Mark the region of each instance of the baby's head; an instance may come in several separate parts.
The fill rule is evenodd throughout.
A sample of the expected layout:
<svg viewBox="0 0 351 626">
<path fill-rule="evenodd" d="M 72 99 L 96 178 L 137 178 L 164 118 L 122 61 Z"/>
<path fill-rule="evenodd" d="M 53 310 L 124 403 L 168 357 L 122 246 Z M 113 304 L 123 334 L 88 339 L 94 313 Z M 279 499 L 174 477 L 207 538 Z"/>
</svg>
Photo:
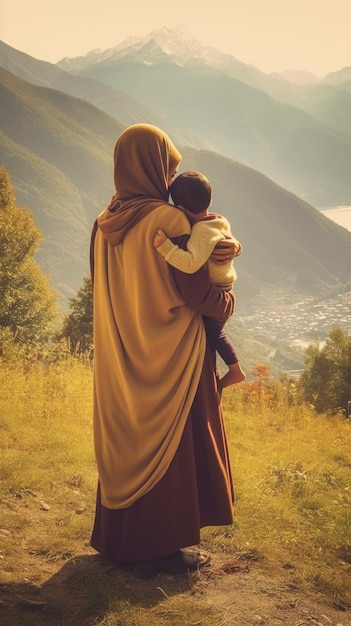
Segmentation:
<svg viewBox="0 0 351 626">
<path fill-rule="evenodd" d="M 174 180 L 170 188 L 170 194 L 175 205 L 183 207 L 194 214 L 200 214 L 207 210 L 211 203 L 212 189 L 209 181 L 202 173 L 194 171 L 187 171 L 177 176 Z"/>
</svg>

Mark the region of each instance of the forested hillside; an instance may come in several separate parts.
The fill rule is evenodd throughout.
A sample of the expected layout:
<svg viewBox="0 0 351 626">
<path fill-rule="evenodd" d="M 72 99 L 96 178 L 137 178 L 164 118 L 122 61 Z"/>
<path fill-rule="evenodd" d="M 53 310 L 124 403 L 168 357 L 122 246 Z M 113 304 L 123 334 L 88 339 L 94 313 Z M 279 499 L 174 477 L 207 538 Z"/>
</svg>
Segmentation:
<svg viewBox="0 0 351 626">
<path fill-rule="evenodd" d="M 109 200 L 113 192 L 113 150 L 116 139 L 124 127 L 121 123 L 84 101 L 55 90 L 32 85 L 0 69 L 0 84 L 2 107 L 0 153 L 1 162 L 7 166 L 16 191 L 18 202 L 33 210 L 36 224 L 43 230 L 44 240 L 39 256 L 41 262 L 60 290 L 66 294 L 76 291 L 81 284 L 83 275 L 88 271 L 88 252 L 90 231 L 95 218 Z M 214 187 L 213 209 L 223 213 L 232 221 L 234 231 L 243 244 L 245 252 L 237 263 L 243 287 L 243 298 L 250 298 L 267 284 L 283 280 L 296 291 L 317 290 L 348 281 L 347 255 L 351 234 L 333 223 L 300 198 L 288 192 L 260 173 L 218 153 L 207 150 L 196 150 L 179 146 L 183 154 L 181 169 L 200 169 L 208 176 Z"/>
</svg>

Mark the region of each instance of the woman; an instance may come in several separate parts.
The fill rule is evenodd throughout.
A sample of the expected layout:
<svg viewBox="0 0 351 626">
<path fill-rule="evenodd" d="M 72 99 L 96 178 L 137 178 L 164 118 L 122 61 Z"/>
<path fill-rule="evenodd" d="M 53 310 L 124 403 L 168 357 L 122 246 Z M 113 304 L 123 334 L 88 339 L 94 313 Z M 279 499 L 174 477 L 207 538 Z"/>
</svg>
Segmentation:
<svg viewBox="0 0 351 626">
<path fill-rule="evenodd" d="M 207 525 L 223 525 L 232 523 L 233 490 L 215 366 L 215 356 L 207 344 L 201 315 L 208 315 L 224 322 L 234 311 L 234 293 L 222 291 L 212 284 L 204 267 L 191 276 L 171 268 L 153 246 L 153 236 L 157 228 L 163 228 L 175 243 L 184 246 L 190 233 L 190 225 L 183 213 L 168 203 L 169 187 L 177 171 L 181 156 L 166 134 L 154 126 L 142 124 L 129 127 L 117 140 L 114 157 L 114 179 L 116 191 L 109 206 L 98 218 L 93 231 L 91 251 L 94 298 L 94 443 L 99 477 L 95 521 L 90 545 L 111 561 L 131 564 L 135 575 L 146 578 L 161 572 L 185 572 L 209 564 L 210 557 L 196 550 L 184 549 L 200 542 L 200 527 Z"/>
</svg>

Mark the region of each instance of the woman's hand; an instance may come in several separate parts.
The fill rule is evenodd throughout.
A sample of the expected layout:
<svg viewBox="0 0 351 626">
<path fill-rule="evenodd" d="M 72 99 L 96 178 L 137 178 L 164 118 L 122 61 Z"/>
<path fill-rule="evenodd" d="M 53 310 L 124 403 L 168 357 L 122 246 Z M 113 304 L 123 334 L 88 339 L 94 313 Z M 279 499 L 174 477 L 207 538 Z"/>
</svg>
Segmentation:
<svg viewBox="0 0 351 626">
<path fill-rule="evenodd" d="M 161 245 L 166 241 L 167 237 L 163 230 L 162 229 L 158 229 L 155 234 L 154 236 L 153 243 L 154 247 L 157 248 Z"/>
<path fill-rule="evenodd" d="M 242 247 L 239 241 L 234 238 L 219 241 L 216 245 L 210 257 L 212 261 L 219 264 L 226 263 L 234 258 L 238 256 L 242 253 Z"/>
</svg>

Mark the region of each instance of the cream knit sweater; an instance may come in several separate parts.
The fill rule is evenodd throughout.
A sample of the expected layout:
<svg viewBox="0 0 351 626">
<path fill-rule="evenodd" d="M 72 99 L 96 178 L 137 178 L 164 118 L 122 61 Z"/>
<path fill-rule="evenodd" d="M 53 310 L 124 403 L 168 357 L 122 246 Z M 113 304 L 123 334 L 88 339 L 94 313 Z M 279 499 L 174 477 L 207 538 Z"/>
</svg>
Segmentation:
<svg viewBox="0 0 351 626">
<path fill-rule="evenodd" d="M 227 263 L 221 264 L 216 263 L 209 258 L 216 244 L 227 237 L 232 237 L 230 225 L 226 218 L 217 214 L 209 214 L 209 216 L 196 222 L 192 225 L 191 234 L 187 243 L 187 250 L 183 250 L 176 245 L 169 239 L 159 246 L 157 249 L 164 257 L 169 264 L 185 273 L 191 274 L 196 272 L 202 266 L 207 263 L 208 271 L 212 282 L 222 289 L 230 290 L 237 278 L 237 275 L 231 260 Z"/>
</svg>

